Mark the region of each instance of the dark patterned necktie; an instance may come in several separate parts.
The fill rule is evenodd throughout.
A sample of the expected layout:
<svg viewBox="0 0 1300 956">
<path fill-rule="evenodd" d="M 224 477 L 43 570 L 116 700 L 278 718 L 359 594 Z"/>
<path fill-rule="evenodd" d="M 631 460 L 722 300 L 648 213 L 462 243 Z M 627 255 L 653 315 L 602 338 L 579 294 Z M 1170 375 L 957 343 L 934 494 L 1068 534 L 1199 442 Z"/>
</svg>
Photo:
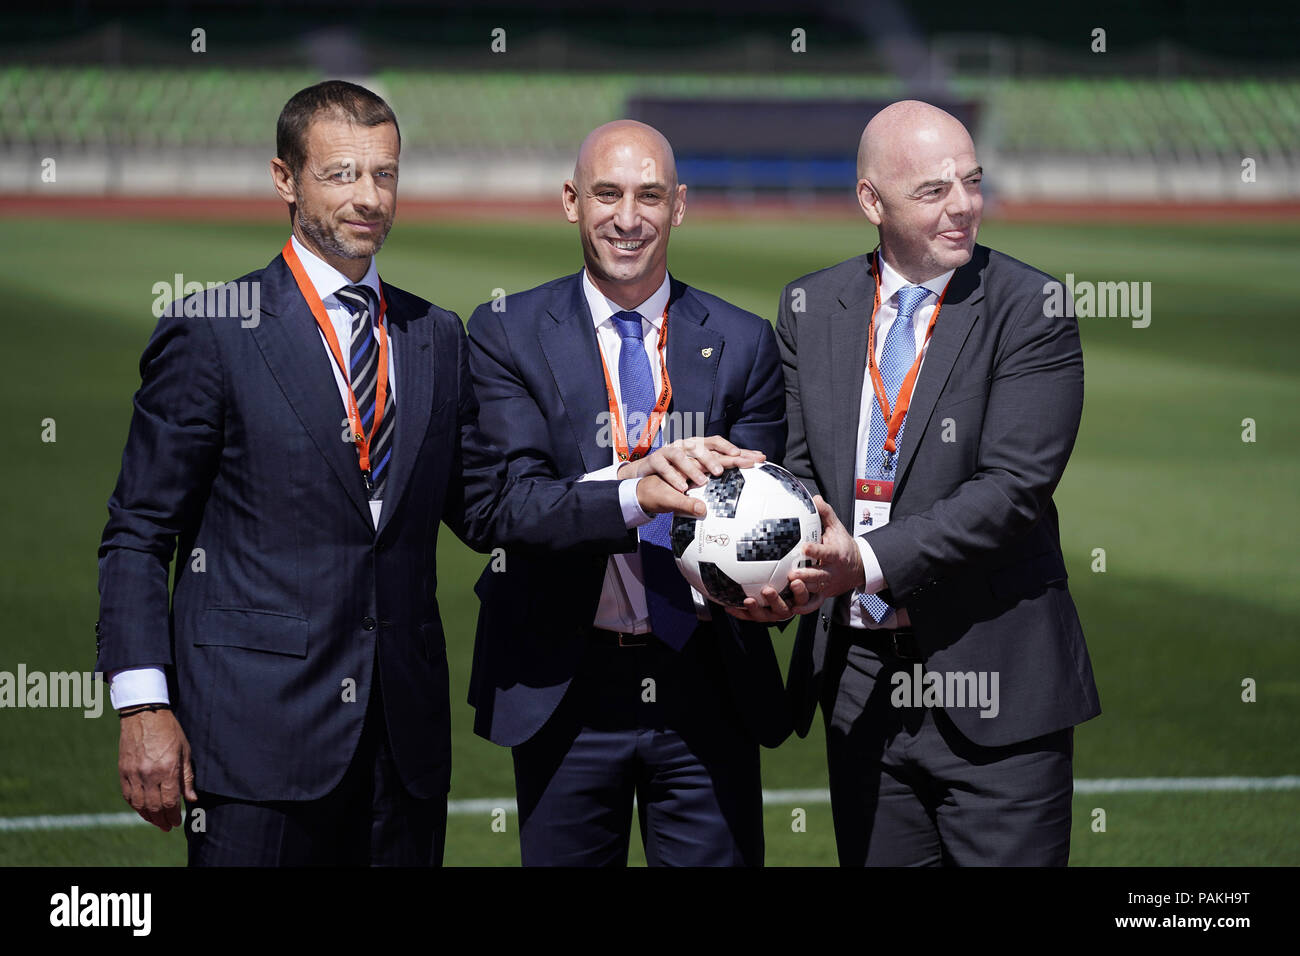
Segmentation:
<svg viewBox="0 0 1300 956">
<path fill-rule="evenodd" d="M 351 285 L 338 290 L 335 297 L 352 316 L 349 368 L 349 380 L 355 397 L 363 431 L 370 436 L 371 500 L 382 500 L 392 452 L 392 442 L 395 431 L 396 404 L 391 391 L 387 394 L 379 435 L 372 434 L 376 407 L 379 349 L 375 333 L 379 314 L 375 292 L 366 285 Z"/>
</svg>

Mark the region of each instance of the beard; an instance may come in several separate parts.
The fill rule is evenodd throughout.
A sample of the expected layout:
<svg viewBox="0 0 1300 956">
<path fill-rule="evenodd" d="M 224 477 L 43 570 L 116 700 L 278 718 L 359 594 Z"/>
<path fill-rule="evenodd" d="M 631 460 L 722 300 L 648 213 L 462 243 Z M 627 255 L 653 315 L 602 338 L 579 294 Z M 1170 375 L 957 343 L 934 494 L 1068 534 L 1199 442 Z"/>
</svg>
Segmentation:
<svg viewBox="0 0 1300 956">
<path fill-rule="evenodd" d="M 392 225 L 392 218 L 384 222 L 381 230 L 374 237 L 355 239 L 344 236 L 339 226 L 308 214 L 300 194 L 295 196 L 295 219 L 303 233 L 320 250 L 330 255 L 345 259 L 364 259 L 372 257 L 380 250 Z"/>
</svg>

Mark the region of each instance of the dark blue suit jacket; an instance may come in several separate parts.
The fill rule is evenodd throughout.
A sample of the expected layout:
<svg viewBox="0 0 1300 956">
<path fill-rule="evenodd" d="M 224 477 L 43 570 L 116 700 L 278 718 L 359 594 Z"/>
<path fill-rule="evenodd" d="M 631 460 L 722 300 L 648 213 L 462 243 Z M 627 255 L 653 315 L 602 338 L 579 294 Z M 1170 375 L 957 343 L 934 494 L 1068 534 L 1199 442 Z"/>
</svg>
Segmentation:
<svg viewBox="0 0 1300 956">
<path fill-rule="evenodd" d="M 338 784 L 357 746 L 378 656 L 388 730 L 398 770 L 411 793 L 425 798 L 448 791 L 450 762 L 448 669 L 437 595 L 436 543 L 440 520 L 473 546 L 482 548 L 505 486 L 503 463 L 478 434 L 464 329 L 456 315 L 387 284 L 388 327 L 394 352 L 398 417 L 390 475 L 378 529 L 372 521 L 352 443 L 344 439 L 345 414 L 318 328 L 282 257 L 237 281 L 259 283 L 261 314 L 252 328 L 220 315 L 221 290 L 178 302 L 162 317 L 141 359 L 141 382 L 100 552 L 99 671 L 152 664 L 166 665 L 174 710 L 192 746 L 198 788 L 246 800 L 300 800 L 321 797 Z M 593 489 L 553 481 L 517 489 L 510 499 L 509 530 L 491 534 L 506 543 L 554 537 L 549 524 L 532 516 L 590 509 Z M 355 702 L 344 702 L 346 682 L 355 682 Z M 178 553 L 169 602 L 168 567 Z"/>
<path fill-rule="evenodd" d="M 500 744 L 513 747 L 530 739 L 546 722 L 563 697 L 588 641 L 610 553 L 634 551 L 638 536 L 625 528 L 617 498 L 617 481 L 580 483 L 600 490 L 597 506 L 552 517 L 555 538 L 545 547 L 510 550 L 504 572 L 486 568 L 475 589 L 481 600 L 469 699 L 476 710 L 475 732 Z M 510 480 L 572 478 L 610 466 L 612 450 L 599 442 L 600 420 L 609 410 L 597 337 L 579 273 L 506 298 L 504 308 L 480 305 L 469 321 L 470 357 L 483 431 L 505 454 Z M 775 338 L 769 322 L 672 279 L 669 306 L 666 360 L 673 388 L 670 412 L 702 415 L 703 433 L 726 436 L 739 446 L 763 451 L 771 461 L 780 462 L 786 439 L 785 398 Z M 718 642 L 728 686 L 718 691 L 730 695 L 754 738 L 773 747 L 788 736 L 791 726 L 777 662 L 765 627 L 739 623 L 716 605 L 711 607 L 713 620 L 694 636 Z M 528 510 L 519 505 L 496 523 L 497 534 L 523 539 L 513 526 Z"/>
</svg>

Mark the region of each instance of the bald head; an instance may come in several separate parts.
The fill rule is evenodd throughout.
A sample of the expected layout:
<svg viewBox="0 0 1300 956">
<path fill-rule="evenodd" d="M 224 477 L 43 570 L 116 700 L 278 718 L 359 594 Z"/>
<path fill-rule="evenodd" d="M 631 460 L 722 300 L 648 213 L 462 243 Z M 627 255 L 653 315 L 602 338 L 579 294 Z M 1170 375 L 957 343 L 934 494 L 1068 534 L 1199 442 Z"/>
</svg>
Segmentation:
<svg viewBox="0 0 1300 956">
<path fill-rule="evenodd" d="M 974 149 L 969 133 L 961 122 L 947 112 L 930 104 L 915 100 L 905 100 L 894 103 L 878 112 L 869 122 L 861 135 L 857 157 L 857 178 L 874 181 L 897 178 L 910 151 L 921 149 L 929 151 L 939 144 L 950 144 L 955 147 L 960 146 L 973 153 Z M 949 155 L 962 151 L 954 148 Z"/>
<path fill-rule="evenodd" d="M 667 139 L 655 128 L 639 121 L 623 119 L 610 122 L 596 128 L 584 139 L 579 149 L 572 180 L 580 188 L 591 183 L 594 170 L 601 169 L 613 162 L 617 164 L 631 163 L 640 170 L 644 182 L 658 181 L 671 190 L 678 184 L 673 151 Z"/>
<path fill-rule="evenodd" d="M 687 185 L 678 183 L 674 156 L 668 140 L 655 128 L 633 120 L 619 120 L 599 126 L 584 139 L 579 149 L 572 179 L 565 182 L 561 194 L 567 220 L 579 226 L 587 275 L 602 293 L 625 309 L 634 309 L 646 302 L 665 280 L 667 248 L 671 229 L 683 221 Z"/>
<path fill-rule="evenodd" d="M 873 116 L 861 135 L 857 160 L 859 203 L 868 220 L 878 228 L 884 259 L 910 282 L 918 284 L 964 264 L 971 259 L 982 213 L 981 172 L 969 132 L 954 116 L 932 105 L 912 99 L 892 104 Z"/>
</svg>

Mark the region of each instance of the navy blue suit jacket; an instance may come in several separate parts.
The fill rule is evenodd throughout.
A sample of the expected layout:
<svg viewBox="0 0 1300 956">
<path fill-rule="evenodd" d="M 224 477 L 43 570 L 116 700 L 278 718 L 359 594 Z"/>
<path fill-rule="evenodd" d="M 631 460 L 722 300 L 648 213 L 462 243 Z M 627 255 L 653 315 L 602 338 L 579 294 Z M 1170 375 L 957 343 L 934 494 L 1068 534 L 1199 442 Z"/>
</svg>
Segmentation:
<svg viewBox="0 0 1300 956">
<path fill-rule="evenodd" d="M 261 312 L 251 327 L 221 313 L 221 289 L 174 303 L 158 324 L 141 360 L 141 383 L 99 553 L 98 671 L 159 664 L 167 669 L 173 708 L 192 746 L 198 788 L 249 800 L 303 800 L 324 796 L 338 783 L 356 750 L 378 657 L 388 731 L 397 768 L 411 793 L 424 798 L 448 791 L 450 764 L 448 669 L 437 595 L 436 543 L 440 520 L 472 546 L 482 548 L 505 487 L 503 464 L 474 428 L 477 414 L 463 326 L 455 314 L 386 284 L 398 413 L 391 470 L 378 529 L 373 523 L 337 387 L 314 319 L 282 257 L 237 281 L 259 283 Z M 517 489 L 504 513 L 509 529 L 491 535 L 507 543 L 555 537 L 543 515 L 592 509 L 592 489 L 551 481 Z M 171 595 L 167 576 L 173 553 L 177 554 Z M 348 681 L 355 684 L 355 702 L 344 701 Z"/>
<path fill-rule="evenodd" d="M 599 489 L 593 507 L 552 516 L 555 537 L 544 547 L 522 547 L 509 551 L 504 572 L 486 568 L 475 589 L 481 600 L 469 699 L 476 710 L 475 732 L 504 746 L 525 743 L 546 723 L 564 695 L 586 645 L 599 600 L 609 554 L 635 550 L 638 536 L 626 529 L 618 503 L 617 481 L 579 483 Z M 611 446 L 600 442 L 600 421 L 609 411 L 596 332 L 579 273 L 506 298 L 503 306 L 480 305 L 469 321 L 470 357 L 483 431 L 506 458 L 510 480 L 573 478 L 611 465 Z M 723 435 L 741 447 L 760 450 L 779 463 L 786 441 L 785 397 L 776 342 L 769 322 L 672 279 L 669 303 L 666 361 L 673 388 L 670 412 L 700 417 L 704 434 Z M 729 685 L 718 692 L 730 694 L 752 735 L 765 746 L 777 746 L 792 729 L 778 666 L 766 627 L 740 623 L 713 604 L 712 619 L 693 638 L 717 641 Z M 495 526 L 498 534 L 522 540 L 514 525 L 529 509 L 513 506 Z"/>
</svg>

